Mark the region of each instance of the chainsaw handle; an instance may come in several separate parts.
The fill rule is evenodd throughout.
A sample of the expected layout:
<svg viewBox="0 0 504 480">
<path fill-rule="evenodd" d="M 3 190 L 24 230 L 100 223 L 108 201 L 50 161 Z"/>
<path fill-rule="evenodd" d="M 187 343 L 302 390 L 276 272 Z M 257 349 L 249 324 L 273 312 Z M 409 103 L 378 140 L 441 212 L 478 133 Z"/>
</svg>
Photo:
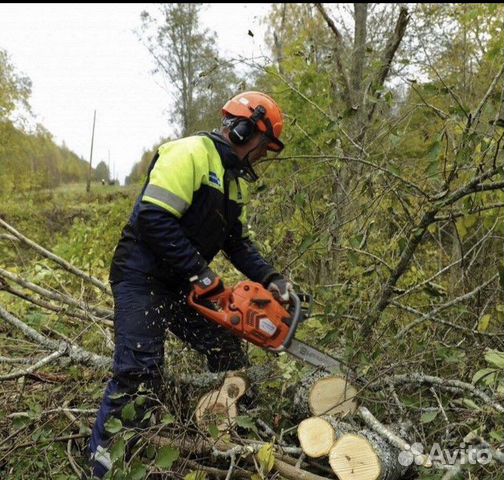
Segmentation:
<svg viewBox="0 0 504 480">
<path fill-rule="evenodd" d="M 201 313 L 206 314 L 213 318 L 216 314 L 216 311 L 197 301 L 198 297 L 193 289 L 188 296 L 188 302 L 190 306 L 194 308 Z M 213 296 L 202 298 L 206 302 L 208 301 L 216 303 L 223 308 L 225 306 L 224 302 L 228 303 L 232 292 L 232 288 L 227 288 L 223 291 Z"/>
<path fill-rule="evenodd" d="M 290 326 L 289 331 L 285 340 L 281 346 L 276 348 L 269 349 L 274 352 L 281 352 L 289 347 L 291 342 L 295 335 L 297 328 L 299 324 L 302 320 L 301 309 L 301 302 L 298 296 L 294 292 L 290 292 L 290 299 L 292 299 L 294 310 L 292 317 Z"/>
</svg>

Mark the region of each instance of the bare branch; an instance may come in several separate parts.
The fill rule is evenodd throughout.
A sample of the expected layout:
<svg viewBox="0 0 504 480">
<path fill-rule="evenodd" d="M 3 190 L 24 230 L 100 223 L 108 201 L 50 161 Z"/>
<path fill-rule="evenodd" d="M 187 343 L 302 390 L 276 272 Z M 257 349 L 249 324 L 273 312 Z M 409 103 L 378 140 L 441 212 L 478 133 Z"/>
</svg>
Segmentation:
<svg viewBox="0 0 504 480">
<path fill-rule="evenodd" d="M 477 397 L 500 413 L 504 413 L 504 406 L 499 403 L 493 398 L 480 390 L 473 385 L 459 380 L 455 380 L 426 375 L 422 373 L 414 373 L 410 374 L 402 374 L 387 376 L 382 380 L 395 385 L 407 384 L 422 385 L 422 384 L 435 385 L 442 389 L 453 388 L 470 392 L 473 396 Z"/>
<path fill-rule="evenodd" d="M 51 362 L 53 360 L 65 354 L 65 349 L 63 348 L 48 355 L 29 367 L 25 369 L 20 370 L 4 375 L 0 375 L 0 381 L 6 380 L 10 380 L 18 378 L 29 374 Z"/>
<path fill-rule="evenodd" d="M 60 314 L 73 318 L 78 318 L 84 320 L 102 323 L 111 327 L 113 326 L 113 321 L 92 315 L 88 312 L 81 313 L 77 310 L 69 311 L 67 307 L 58 306 L 40 299 L 35 298 L 20 291 L 6 284 L 2 286 L 2 280 L 0 276 L 0 289 L 18 297 L 33 304 L 54 312 Z"/>
<path fill-rule="evenodd" d="M 435 316 L 440 312 L 472 297 L 492 283 L 499 278 L 499 274 L 497 273 L 488 280 L 471 291 L 450 301 L 440 305 L 429 313 L 425 314 L 420 318 L 409 324 L 400 331 L 396 336 L 396 338 L 401 338 L 408 331 L 418 325 L 426 321 L 431 319 Z"/>
<path fill-rule="evenodd" d="M 477 125 L 483 109 L 490 96 L 493 92 L 499 80 L 504 73 L 504 61 L 500 70 L 497 74 L 496 74 L 487 91 L 482 99 L 473 116 L 472 121 L 467 123 L 466 131 L 471 127 L 469 126 Z"/>
<path fill-rule="evenodd" d="M 25 280 L 20 277 L 0 268 L 0 279 L 3 278 L 14 282 L 28 289 L 33 291 L 42 296 L 50 299 L 64 303 L 71 306 L 76 307 L 86 312 L 91 312 L 96 315 L 103 318 L 113 318 L 113 311 L 109 309 L 104 309 L 96 307 L 91 307 L 79 302 L 72 297 L 59 293 L 50 291 Z"/>
<path fill-rule="evenodd" d="M 361 100 L 361 94 L 364 68 L 366 56 L 366 51 L 367 21 L 368 3 L 354 3 L 355 17 L 355 27 L 354 44 L 352 56 L 351 78 L 352 86 L 352 99 L 354 104 L 360 104 Z"/>
<path fill-rule="evenodd" d="M 47 250 L 23 235 L 6 222 L 0 218 L 0 226 L 2 226 L 23 243 L 37 251 L 38 253 L 60 265 L 62 267 L 69 272 L 91 283 L 105 293 L 111 295 L 110 288 L 102 282 L 96 278 L 83 272 L 71 264 Z"/>
<path fill-rule="evenodd" d="M 454 323 L 449 321 L 438 318 L 431 317 L 437 323 L 449 326 L 449 327 L 464 331 L 472 334 L 490 337 L 504 337 L 504 333 L 497 333 L 480 332 Z M 423 315 L 421 312 L 411 307 L 392 301 L 391 304 L 410 313 L 421 316 Z M 426 321 L 430 319 L 423 319 L 423 318 L 419 320 Z M 399 334 L 395 337 L 398 338 Z"/>
<path fill-rule="evenodd" d="M 382 87 L 389 73 L 393 59 L 405 33 L 410 18 L 408 10 L 405 6 L 401 6 L 400 12 L 393 33 L 389 39 L 382 56 L 381 65 L 374 79 L 368 88 L 370 96 L 375 96 L 378 89 Z M 368 114 L 368 122 L 370 122 L 374 114 L 377 103 L 374 101 Z"/>
<path fill-rule="evenodd" d="M 359 416 L 366 424 L 370 428 L 388 441 L 390 444 L 403 451 L 410 451 L 411 449 L 411 445 L 403 439 L 401 438 L 376 419 L 366 407 L 360 406 L 357 412 Z M 416 464 L 428 467 L 432 466 L 432 462 L 429 456 L 418 452 L 413 451 L 411 452 L 414 456 Z"/>
<path fill-rule="evenodd" d="M 343 99 L 349 109 L 352 107 L 352 98 L 350 84 L 349 80 L 343 65 L 342 56 L 343 38 L 341 34 L 333 21 L 329 16 L 321 3 L 315 3 L 314 5 L 320 13 L 335 36 L 336 40 L 333 46 L 335 59 L 339 77 L 343 87 Z"/>
<path fill-rule="evenodd" d="M 422 190 L 422 188 L 409 180 L 386 168 L 364 159 L 356 157 L 324 155 L 294 155 L 290 156 L 277 157 L 274 161 L 297 159 L 312 159 L 335 160 L 339 160 L 347 162 L 353 162 L 363 164 L 383 172 L 389 176 L 395 178 L 416 191 L 425 198 L 429 198 L 428 194 Z"/>
<path fill-rule="evenodd" d="M 0 318 L 2 318 L 10 324 L 23 332 L 23 334 L 49 350 L 57 351 L 64 350 L 66 355 L 73 361 L 84 364 L 91 365 L 98 368 L 109 368 L 112 363 L 110 358 L 95 354 L 73 344 L 66 342 L 58 342 L 44 336 L 23 322 L 0 306 Z"/>
</svg>

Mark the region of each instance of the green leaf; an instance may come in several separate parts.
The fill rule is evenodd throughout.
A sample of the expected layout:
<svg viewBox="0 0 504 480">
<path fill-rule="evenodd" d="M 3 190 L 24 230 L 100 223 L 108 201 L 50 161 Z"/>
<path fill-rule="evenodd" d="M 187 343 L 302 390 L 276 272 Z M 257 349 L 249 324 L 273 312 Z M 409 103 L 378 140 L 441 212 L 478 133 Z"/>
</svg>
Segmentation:
<svg viewBox="0 0 504 480">
<path fill-rule="evenodd" d="M 437 416 L 439 412 L 438 410 L 434 411 L 429 411 L 422 414 L 420 420 L 422 424 L 424 424 L 432 422 Z"/>
<path fill-rule="evenodd" d="M 467 407 L 474 410 L 480 410 L 479 406 L 472 400 L 470 399 L 464 398 L 462 401 L 463 404 Z"/>
<path fill-rule="evenodd" d="M 188 473 L 184 478 L 184 480 L 206 480 L 207 478 L 206 473 L 201 471 L 195 471 Z"/>
<path fill-rule="evenodd" d="M 129 480 L 141 480 L 145 478 L 147 471 L 147 467 L 142 464 L 136 464 L 136 465 L 132 467 L 127 477 L 128 479 Z"/>
<path fill-rule="evenodd" d="M 349 241 L 350 245 L 354 248 L 360 248 L 361 243 L 364 237 L 363 234 L 357 234 L 352 237 L 351 237 Z"/>
<path fill-rule="evenodd" d="M 174 423 L 175 419 L 173 415 L 169 414 L 165 414 L 161 420 L 161 423 L 164 425 L 169 425 L 173 423 Z"/>
<path fill-rule="evenodd" d="M 105 429 L 110 433 L 115 433 L 119 432 L 122 428 L 123 426 L 121 420 L 117 418 L 113 417 L 111 417 L 105 424 Z"/>
<path fill-rule="evenodd" d="M 136 434 L 136 432 L 134 431 L 127 431 L 122 435 L 125 441 L 127 441 L 134 437 Z"/>
<path fill-rule="evenodd" d="M 474 384 L 478 383 L 481 379 L 486 385 L 490 385 L 494 383 L 496 379 L 496 375 L 498 371 L 497 369 L 491 368 L 485 368 L 476 372 L 473 377 L 472 382 Z"/>
<path fill-rule="evenodd" d="M 427 156 L 430 161 L 432 162 L 436 161 L 437 162 L 439 158 L 441 150 L 441 142 L 437 139 L 432 145 L 428 152 Z"/>
<path fill-rule="evenodd" d="M 463 221 L 464 225 L 467 229 L 471 228 L 478 220 L 479 217 L 476 215 L 467 215 L 463 217 Z"/>
<path fill-rule="evenodd" d="M 123 438 L 119 438 L 119 440 L 115 442 L 113 446 L 110 450 L 110 455 L 113 462 L 123 457 L 125 450 L 125 441 Z"/>
<path fill-rule="evenodd" d="M 358 264 L 358 257 L 354 252 L 350 251 L 347 254 L 349 262 L 354 266 L 357 266 Z"/>
<path fill-rule="evenodd" d="M 489 314 L 485 314 L 479 319 L 477 330 L 482 333 L 487 331 L 491 319 L 491 315 Z"/>
<path fill-rule="evenodd" d="M 274 463 L 274 452 L 272 443 L 268 443 L 263 445 L 259 451 L 257 455 L 262 468 L 263 473 L 269 473 L 273 467 Z"/>
<path fill-rule="evenodd" d="M 501 352 L 496 350 L 488 349 L 486 353 L 485 354 L 485 359 L 489 364 L 494 366 L 501 370 L 504 369 L 504 352 Z"/>
<path fill-rule="evenodd" d="M 504 263 L 500 262 L 502 263 L 499 263 L 498 268 L 499 278 L 500 288 L 504 290 Z M 493 219 L 492 220 L 493 222 Z"/>
<path fill-rule="evenodd" d="M 91 434 L 91 430 L 89 426 L 81 422 L 79 424 L 79 435 L 84 435 L 88 434 L 89 435 Z"/>
<path fill-rule="evenodd" d="M 237 425 L 243 428 L 245 428 L 253 431 L 257 431 L 254 421 L 251 417 L 245 416 L 237 416 L 235 420 Z"/>
<path fill-rule="evenodd" d="M 301 243 L 299 247 L 299 252 L 303 253 L 311 247 L 317 240 L 317 236 L 313 235 L 308 235 L 310 236 L 305 237 Z"/>
<path fill-rule="evenodd" d="M 492 439 L 497 442 L 500 443 L 504 441 L 504 432 L 500 431 L 498 431 L 492 430 L 489 435 L 491 439 Z"/>
<path fill-rule="evenodd" d="M 179 455 L 179 450 L 175 448 L 169 447 L 162 447 L 158 452 L 157 458 L 155 463 L 157 467 L 165 469 L 171 469 L 173 463 L 178 459 Z"/>
<path fill-rule="evenodd" d="M 122 408 L 121 415 L 122 419 L 125 421 L 131 421 L 135 419 L 136 415 L 136 411 L 134 406 L 134 402 L 130 402 Z"/>
<path fill-rule="evenodd" d="M 215 424 L 211 424 L 208 428 L 208 431 L 213 439 L 217 439 L 219 437 L 220 433 L 220 432 L 216 425 Z"/>
<path fill-rule="evenodd" d="M 111 399 L 119 399 L 127 395 L 125 392 L 119 392 L 117 393 L 112 394 L 108 397 Z"/>
</svg>

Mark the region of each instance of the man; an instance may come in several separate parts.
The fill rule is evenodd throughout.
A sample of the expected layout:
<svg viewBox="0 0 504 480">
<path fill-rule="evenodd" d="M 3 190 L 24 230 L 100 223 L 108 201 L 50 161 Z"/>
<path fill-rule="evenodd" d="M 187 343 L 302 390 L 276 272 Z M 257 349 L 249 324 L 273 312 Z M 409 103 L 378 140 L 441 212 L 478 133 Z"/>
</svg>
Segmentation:
<svg viewBox="0 0 504 480">
<path fill-rule="evenodd" d="M 267 151 L 280 152 L 284 146 L 279 139 L 283 125 L 282 112 L 273 99 L 260 92 L 244 92 L 229 100 L 223 108 L 223 126 L 221 130 L 189 137 L 166 143 L 160 147 L 149 168 L 147 180 L 124 229 L 113 258 L 110 277 L 115 304 L 115 345 L 113 377 L 108 384 L 93 430 L 90 446 L 94 475 L 101 478 L 111 466 L 105 422 L 113 416 L 121 419 L 121 411 L 141 386 L 155 393 L 159 392 L 163 370 L 165 330 L 168 329 L 207 358 L 208 369 L 213 372 L 239 369 L 249 364 L 239 339 L 223 328 L 199 315 L 187 305 L 187 297 L 192 289 L 199 298 L 208 298 L 223 291 L 223 281 L 208 266 L 220 249 L 237 269 L 250 279 L 261 283 L 272 291 L 283 301 L 288 301 L 290 284 L 265 261 L 247 237 L 245 206 L 248 198 L 246 182 L 258 179 L 252 165 L 267 155 Z M 137 411 L 136 419 L 127 426 L 142 426 L 143 412 Z"/>
</svg>

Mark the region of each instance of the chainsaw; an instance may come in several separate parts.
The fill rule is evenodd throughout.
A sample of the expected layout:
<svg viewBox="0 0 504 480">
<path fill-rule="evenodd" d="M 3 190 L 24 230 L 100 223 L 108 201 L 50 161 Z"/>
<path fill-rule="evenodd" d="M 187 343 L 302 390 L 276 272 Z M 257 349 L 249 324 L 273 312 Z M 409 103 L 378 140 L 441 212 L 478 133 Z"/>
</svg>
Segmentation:
<svg viewBox="0 0 504 480">
<path fill-rule="evenodd" d="M 286 352 L 303 361 L 317 367 L 325 367 L 331 369 L 341 369 L 342 362 L 296 339 L 295 334 L 298 327 L 310 314 L 311 306 L 311 297 L 307 295 L 297 295 L 291 291 L 289 303 L 284 305 L 277 301 L 270 291 L 264 288 L 261 284 L 250 281 L 242 281 L 232 288 L 225 289 L 223 293 L 209 298 L 199 299 L 193 291 L 189 296 L 188 304 L 206 318 L 230 330 L 237 336 L 266 350 L 277 353 Z"/>
</svg>

